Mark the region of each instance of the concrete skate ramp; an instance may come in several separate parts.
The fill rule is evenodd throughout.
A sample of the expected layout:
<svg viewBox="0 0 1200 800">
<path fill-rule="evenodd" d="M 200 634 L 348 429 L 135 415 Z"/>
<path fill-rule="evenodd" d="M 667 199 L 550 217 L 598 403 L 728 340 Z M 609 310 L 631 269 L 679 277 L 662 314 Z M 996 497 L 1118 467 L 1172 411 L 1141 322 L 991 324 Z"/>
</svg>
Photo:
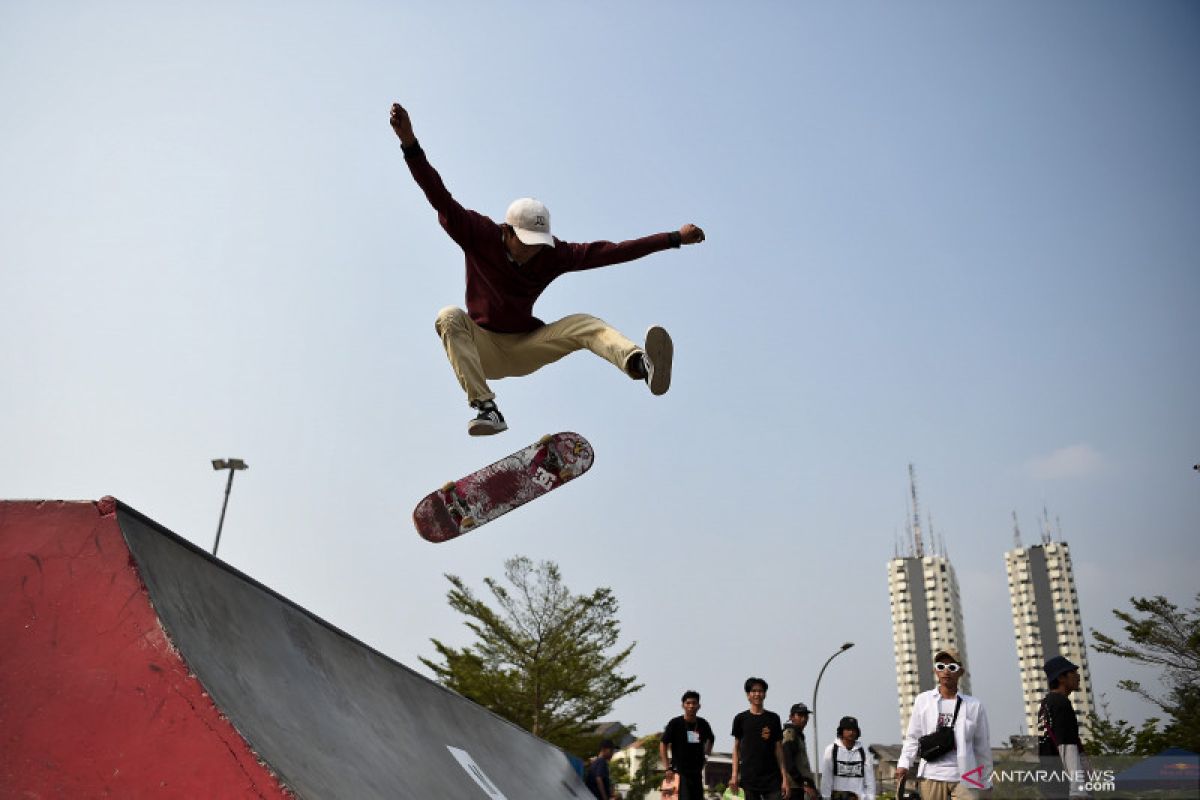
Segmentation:
<svg viewBox="0 0 1200 800">
<path fill-rule="evenodd" d="M 284 796 L 287 790 L 302 798 L 509 798 L 586 798 L 588 794 L 562 751 L 364 645 L 117 501 L 94 504 L 0 503 L 0 751 L 0 795 L 81 796 L 154 794 L 158 796 Z M 61 657 L 66 648 L 91 653 L 83 662 Z M 57 743 L 55 731 L 69 730 L 73 747 Z M 50 569 L 55 573 L 52 597 L 44 591 Z"/>
</svg>

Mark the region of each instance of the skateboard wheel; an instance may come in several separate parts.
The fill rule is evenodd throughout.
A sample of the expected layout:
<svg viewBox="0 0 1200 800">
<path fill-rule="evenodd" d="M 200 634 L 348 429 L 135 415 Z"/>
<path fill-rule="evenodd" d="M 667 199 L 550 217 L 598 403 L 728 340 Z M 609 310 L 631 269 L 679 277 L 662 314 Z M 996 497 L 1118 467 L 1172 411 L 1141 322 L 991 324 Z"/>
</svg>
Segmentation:
<svg viewBox="0 0 1200 800">
<path fill-rule="evenodd" d="M 441 487 L 440 491 L 445 492 L 451 492 L 455 488 L 456 484 L 454 481 L 449 481 Z"/>
<path fill-rule="evenodd" d="M 464 531 L 474 527 L 476 525 L 476 521 L 471 517 L 464 517 L 459 524 L 460 529 L 464 530 Z"/>
<path fill-rule="evenodd" d="M 553 440 L 553 435 L 547 434 L 544 435 L 538 440 L 537 445 L 540 446 L 545 444 Z"/>
</svg>

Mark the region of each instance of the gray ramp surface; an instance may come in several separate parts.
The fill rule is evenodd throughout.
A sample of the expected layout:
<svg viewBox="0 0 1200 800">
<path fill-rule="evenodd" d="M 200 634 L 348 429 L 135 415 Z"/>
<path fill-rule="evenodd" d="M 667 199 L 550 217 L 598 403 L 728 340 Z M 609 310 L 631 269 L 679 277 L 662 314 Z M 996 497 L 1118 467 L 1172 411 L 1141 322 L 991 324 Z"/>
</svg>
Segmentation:
<svg viewBox="0 0 1200 800">
<path fill-rule="evenodd" d="M 420 798 L 426 800 L 589 798 L 563 751 L 368 647 L 124 505 L 117 504 L 118 521 L 164 628 L 201 684 L 266 765 L 300 798 Z"/>
</svg>

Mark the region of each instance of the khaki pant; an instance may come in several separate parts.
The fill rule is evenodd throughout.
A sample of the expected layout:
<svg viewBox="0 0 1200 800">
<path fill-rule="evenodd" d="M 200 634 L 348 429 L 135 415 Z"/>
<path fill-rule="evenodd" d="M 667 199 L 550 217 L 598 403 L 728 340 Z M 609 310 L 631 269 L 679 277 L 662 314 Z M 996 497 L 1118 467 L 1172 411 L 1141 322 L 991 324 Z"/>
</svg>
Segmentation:
<svg viewBox="0 0 1200 800">
<path fill-rule="evenodd" d="M 643 349 L 598 318 L 583 314 L 571 315 L 527 333 L 504 334 L 485 330 L 472 321 L 463 309 L 448 306 L 439 312 L 435 326 L 456 376 L 472 405 L 496 397 L 487 384 L 486 380 L 527 375 L 577 350 L 587 349 L 608 361 L 624 372 L 628 358 Z"/>
<path fill-rule="evenodd" d="M 990 790 L 983 791 L 964 785 L 959 782 L 949 782 L 922 778 L 919 782 L 919 789 L 922 800 L 976 800 L 977 798 L 990 797 Z"/>
</svg>

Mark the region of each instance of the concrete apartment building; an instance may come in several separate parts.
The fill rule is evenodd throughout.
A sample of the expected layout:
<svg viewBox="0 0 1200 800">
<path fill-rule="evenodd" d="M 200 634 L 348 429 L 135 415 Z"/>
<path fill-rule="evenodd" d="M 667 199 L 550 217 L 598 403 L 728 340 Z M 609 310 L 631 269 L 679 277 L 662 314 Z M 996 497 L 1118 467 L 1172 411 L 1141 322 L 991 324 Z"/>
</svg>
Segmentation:
<svg viewBox="0 0 1200 800">
<path fill-rule="evenodd" d="M 1034 734 L 1038 732 L 1037 715 L 1040 702 L 1048 690 L 1043 667 L 1045 660 L 1055 655 L 1063 655 L 1080 667 L 1081 689 L 1071 697 L 1082 727 L 1095 708 L 1078 597 L 1075 586 L 1069 545 L 1065 541 L 1052 539 L 1047 512 L 1043 511 L 1041 542 L 1023 548 L 1014 511 L 1014 549 L 1005 553 L 1005 559 L 1024 709 L 1025 733 Z"/>
<path fill-rule="evenodd" d="M 938 648 L 954 649 L 969 666 L 959 587 L 953 567 L 943 545 L 927 550 L 920 522 L 913 466 L 909 465 L 912 519 L 906 541 L 897 543 L 895 557 L 888 562 L 888 580 L 896 671 L 901 737 L 905 732 L 914 700 L 919 693 L 935 688 L 933 656 Z M 968 670 L 959 685 L 963 693 L 970 693 L 970 674 Z"/>
</svg>

